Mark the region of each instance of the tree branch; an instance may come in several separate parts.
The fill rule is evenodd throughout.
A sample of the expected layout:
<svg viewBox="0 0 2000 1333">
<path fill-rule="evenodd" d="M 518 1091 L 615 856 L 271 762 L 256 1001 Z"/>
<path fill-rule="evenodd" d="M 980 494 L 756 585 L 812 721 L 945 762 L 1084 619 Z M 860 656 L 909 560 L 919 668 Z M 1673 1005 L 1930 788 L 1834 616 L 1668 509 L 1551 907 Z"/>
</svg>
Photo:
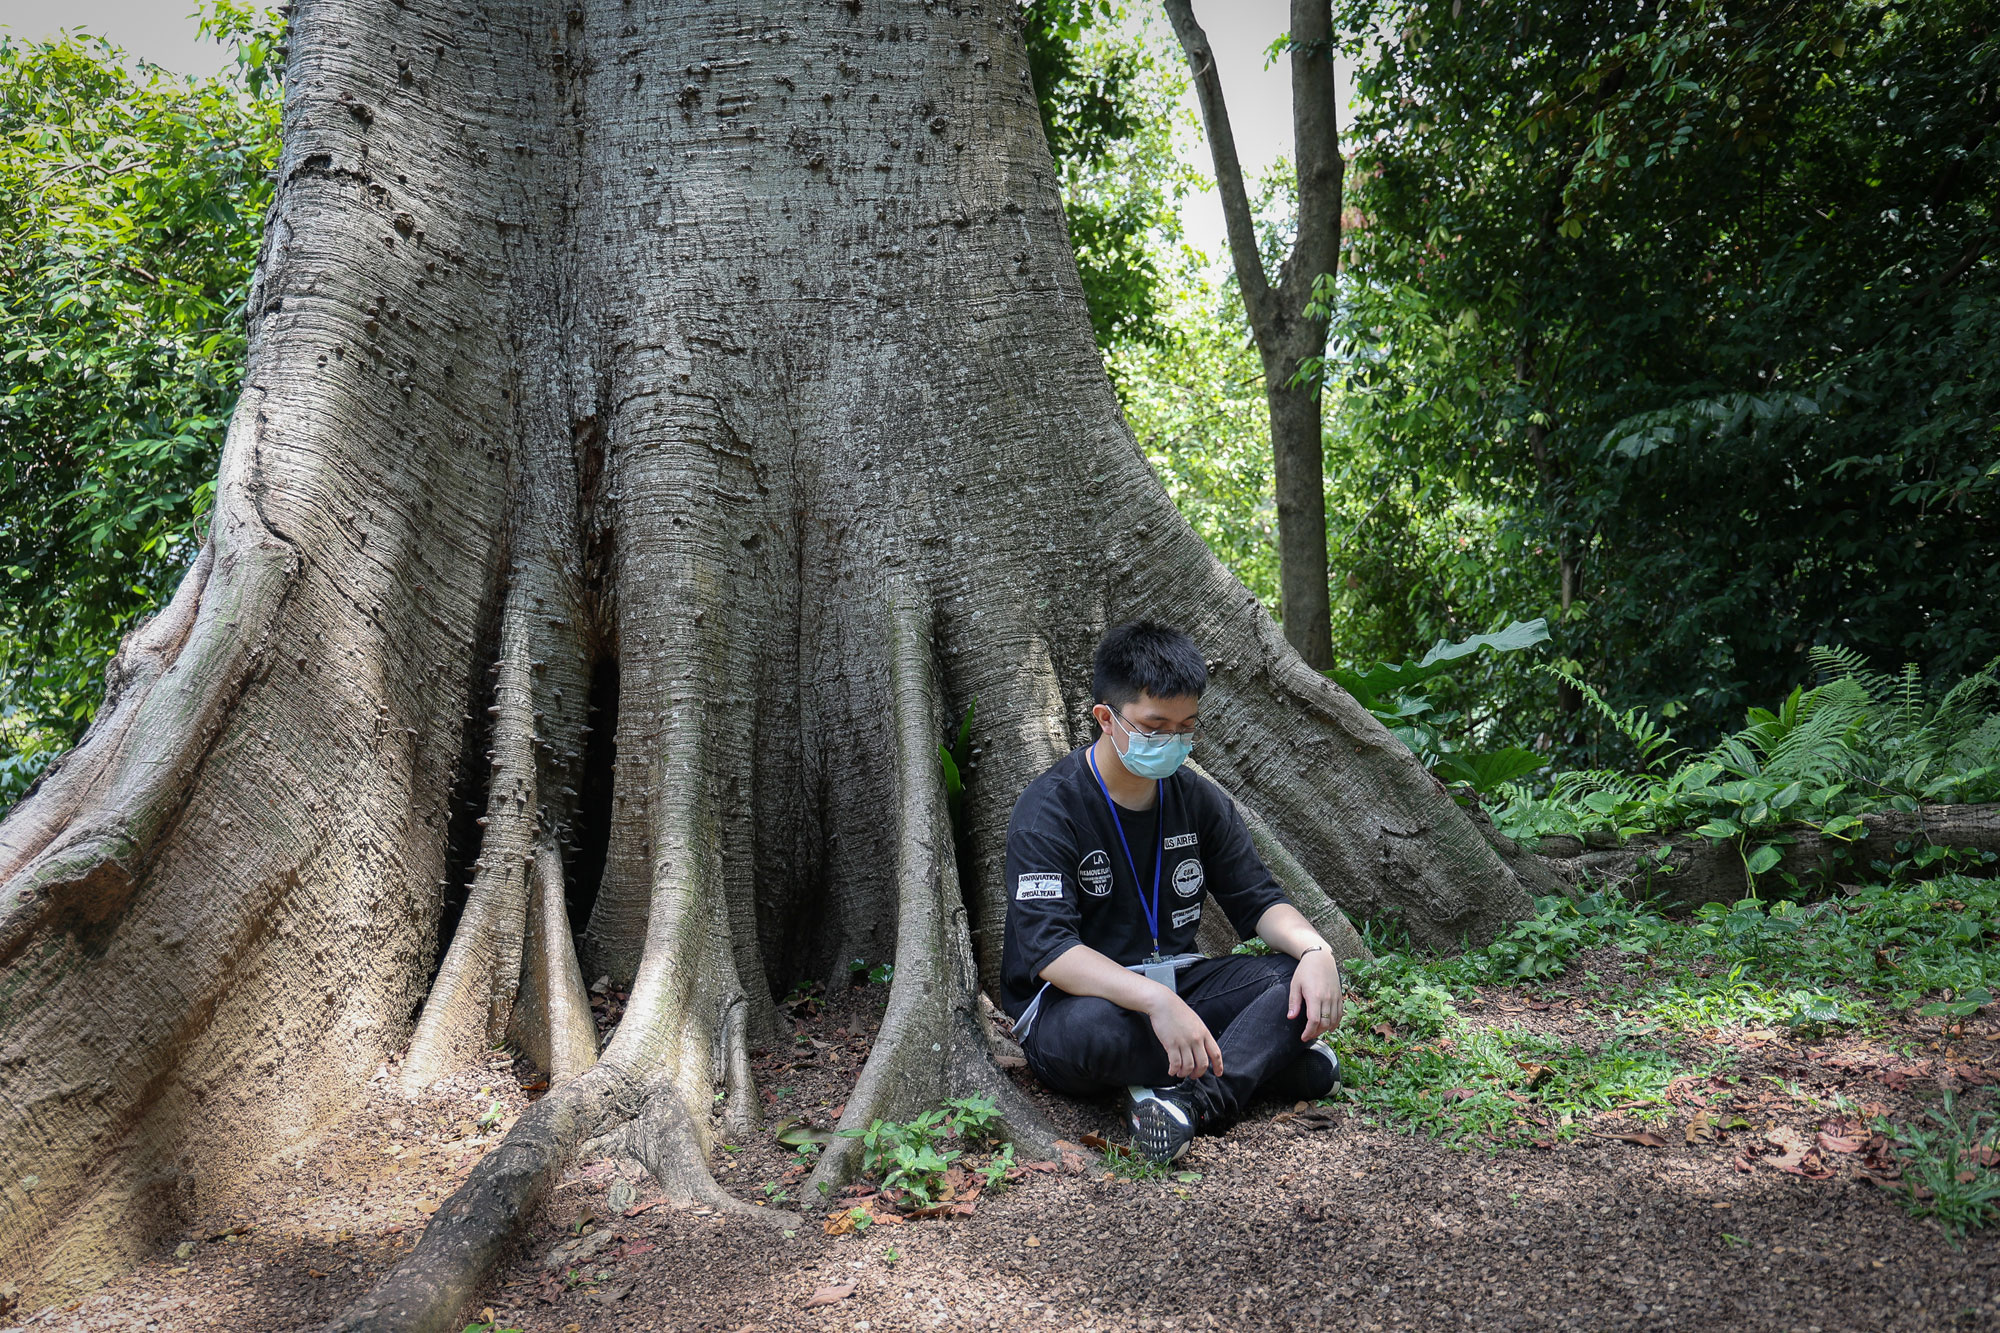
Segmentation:
<svg viewBox="0 0 2000 1333">
<path fill-rule="evenodd" d="M 1344 201 L 1344 160 L 1341 156 L 1329 0 L 1292 0 L 1290 46 L 1298 212 L 1298 226 L 1294 244 L 1280 271 L 1279 297 L 1288 318 L 1297 318 L 1310 301 L 1317 278 L 1337 272 Z"/>
<path fill-rule="evenodd" d="M 1214 56 L 1204 32 L 1195 19 L 1190 0 L 1165 0 L 1166 11 L 1188 60 L 1211 151 L 1234 266 L 1252 323 L 1261 341 L 1272 311 L 1270 285 L 1265 273 Z"/>
</svg>

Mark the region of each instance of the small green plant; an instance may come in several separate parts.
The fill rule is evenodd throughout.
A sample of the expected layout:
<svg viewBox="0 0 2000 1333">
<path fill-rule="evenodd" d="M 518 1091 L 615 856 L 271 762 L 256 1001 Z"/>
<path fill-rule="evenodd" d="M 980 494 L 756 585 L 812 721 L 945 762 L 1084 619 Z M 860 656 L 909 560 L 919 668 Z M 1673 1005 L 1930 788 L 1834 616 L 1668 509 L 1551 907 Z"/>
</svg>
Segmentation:
<svg viewBox="0 0 2000 1333">
<path fill-rule="evenodd" d="M 1544 899 L 1538 906 L 1536 915 L 1518 923 L 1505 935 L 1488 948 L 1487 956 L 1496 967 L 1496 980 L 1538 980 L 1560 975 L 1585 935 L 1585 928 L 1575 915 L 1561 910 L 1568 900 Z"/>
<path fill-rule="evenodd" d="M 1974 1014 L 1981 1008 L 1993 1002 L 1993 994 L 1984 987 L 1976 987 L 1960 995 L 1948 995 L 1945 1000 L 1925 1005 L 1918 1010 L 1919 1015 L 1926 1017 L 1965 1017 Z"/>
<path fill-rule="evenodd" d="M 502 1327 L 496 1322 L 475 1322 L 466 1326 L 462 1333 L 525 1333 L 522 1329 L 515 1327 Z"/>
<path fill-rule="evenodd" d="M 1202 1178 L 1201 1173 L 1184 1169 L 1177 1169 L 1173 1163 L 1154 1162 L 1125 1145 L 1113 1144 L 1107 1147 L 1103 1155 L 1106 1168 L 1116 1177 L 1131 1181 L 1172 1181 L 1183 1184 L 1198 1183 Z"/>
<path fill-rule="evenodd" d="M 849 970 L 854 985 L 887 985 L 894 979 L 894 963 L 885 963 L 870 965 L 865 959 L 855 958 L 849 962 Z"/>
<path fill-rule="evenodd" d="M 887 1266 L 893 1267 L 897 1261 L 901 1258 L 899 1251 L 893 1247 L 885 1248 L 882 1258 Z"/>
<path fill-rule="evenodd" d="M 864 1130 L 838 1131 L 844 1137 L 860 1137 L 864 1147 L 863 1172 L 875 1178 L 885 1192 L 902 1192 L 920 1206 L 930 1206 L 943 1186 L 945 1173 L 966 1156 L 966 1145 L 978 1145 L 1000 1137 L 1000 1112 L 989 1096 L 978 1094 L 946 1101 L 939 1109 L 923 1113 L 909 1122 L 875 1120 Z M 1005 1158 L 1012 1165 L 1011 1144 Z"/>
<path fill-rule="evenodd" d="M 489 1107 L 477 1120 L 478 1127 L 483 1130 L 489 1130 L 499 1123 L 505 1116 L 506 1112 L 504 1104 L 498 1100 L 493 1100 Z"/>
<path fill-rule="evenodd" d="M 1905 1164 L 1899 1201 L 1912 1216 L 1934 1220 L 1955 1248 L 1968 1231 L 1993 1224 L 2000 1216 L 2000 1146 L 1996 1146 L 1996 1114 L 1977 1111 L 1962 1121 L 1958 1118 L 1954 1095 L 1946 1092 L 1941 1107 L 1925 1112 L 1936 1128 L 1931 1130 L 1914 1124 L 1894 1126 L 1878 1118 L 1875 1129 L 1894 1137 Z"/>
</svg>

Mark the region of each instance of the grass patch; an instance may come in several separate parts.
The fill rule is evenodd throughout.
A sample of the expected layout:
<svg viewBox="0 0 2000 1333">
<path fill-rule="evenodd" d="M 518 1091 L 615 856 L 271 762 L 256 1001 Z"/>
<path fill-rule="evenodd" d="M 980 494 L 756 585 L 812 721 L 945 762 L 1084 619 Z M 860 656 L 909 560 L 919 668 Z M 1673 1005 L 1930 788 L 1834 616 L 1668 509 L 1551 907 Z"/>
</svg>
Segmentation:
<svg viewBox="0 0 2000 1333">
<path fill-rule="evenodd" d="M 1375 1031 L 1349 1040 L 1342 1064 L 1349 1077 L 1344 1096 L 1362 1111 L 1447 1142 L 1494 1149 L 1548 1145 L 1579 1136 L 1590 1118 L 1617 1109 L 1641 1120 L 1662 1118 L 1669 1110 L 1666 1095 L 1671 1080 L 1684 1075 L 1705 1076 L 1725 1068 L 1732 1058 L 1726 1048 L 1703 1060 L 1686 1060 L 1667 1049 L 1616 1036 L 1594 1050 L 1580 1043 L 1518 1029 L 1473 1027 L 1460 1022 L 1451 1032 L 1414 1044 Z"/>
<path fill-rule="evenodd" d="M 1767 1028 L 1803 1042 L 1881 1026 L 1897 1011 L 1950 1022 L 1976 1011 L 2000 989 L 2000 884 L 1955 870 L 1938 858 L 1913 858 L 1877 868 L 1882 881 L 1832 901 L 1755 900 L 1707 907 L 1680 919 L 1609 892 L 1539 900 L 1535 914 L 1488 947 L 1448 958 L 1421 954 L 1392 923 L 1370 930 L 1376 960 L 1349 966 L 1349 988 L 1356 995 L 1340 1043 L 1347 1083 L 1340 1095 L 1365 1116 L 1469 1148 L 1547 1145 L 1579 1136 L 1607 1111 L 1643 1122 L 1668 1116 L 1670 1085 L 1684 1075 L 1706 1080 L 1735 1062 L 1733 1048 L 1698 1040 L 1719 1031 Z M 1894 1132 L 1911 1162 L 1909 1201 L 1949 1230 L 1990 1223 L 2000 1196 L 1991 1161 L 1992 1116 L 1953 1120 L 1903 1128 Z M 1588 993 L 1596 1003 L 1562 1011 L 1587 1031 L 1578 1037 L 1467 1023 L 1459 1004 L 1494 985 L 1567 1001 Z M 1609 950 L 1614 961 L 1597 972 L 1574 973 L 1578 955 Z"/>
</svg>

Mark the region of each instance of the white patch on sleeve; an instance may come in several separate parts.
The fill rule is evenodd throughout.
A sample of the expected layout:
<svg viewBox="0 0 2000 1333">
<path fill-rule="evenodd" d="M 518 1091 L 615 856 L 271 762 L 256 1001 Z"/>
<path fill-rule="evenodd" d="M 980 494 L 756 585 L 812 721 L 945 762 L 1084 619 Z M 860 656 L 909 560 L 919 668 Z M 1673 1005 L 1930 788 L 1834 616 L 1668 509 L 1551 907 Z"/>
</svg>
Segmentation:
<svg viewBox="0 0 2000 1333">
<path fill-rule="evenodd" d="M 1199 896 L 1204 886 L 1205 876 L 1201 862 L 1197 859 L 1190 858 L 1179 863 L 1173 871 L 1172 880 L 1174 891 L 1180 896 L 1186 898 L 1194 898 Z"/>
<path fill-rule="evenodd" d="M 1024 874 L 1019 877 L 1016 895 L 1016 901 L 1050 899 L 1061 899 L 1063 895 L 1062 877 L 1058 874 Z"/>
<path fill-rule="evenodd" d="M 1171 836 L 1165 840 L 1163 845 L 1167 850 L 1196 846 L 1198 841 L 1198 835 L 1192 832 Z"/>
<path fill-rule="evenodd" d="M 1180 928 L 1191 922 L 1199 920 L 1202 913 L 1202 905 L 1198 903 L 1193 906 L 1177 910 L 1173 913 L 1171 918 L 1173 927 Z"/>
</svg>

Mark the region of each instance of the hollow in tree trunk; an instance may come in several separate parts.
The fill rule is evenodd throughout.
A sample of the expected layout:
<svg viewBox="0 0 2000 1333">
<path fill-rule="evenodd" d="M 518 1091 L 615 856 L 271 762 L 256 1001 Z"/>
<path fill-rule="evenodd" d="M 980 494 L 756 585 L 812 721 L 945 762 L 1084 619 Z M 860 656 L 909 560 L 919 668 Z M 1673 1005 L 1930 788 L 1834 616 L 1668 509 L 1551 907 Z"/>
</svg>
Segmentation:
<svg viewBox="0 0 2000 1333">
<path fill-rule="evenodd" d="M 595 1139 L 644 1159 L 676 1199 L 737 1208 L 705 1169 L 716 1091 L 732 1131 L 756 1117 L 747 1050 L 776 1035 L 774 994 L 856 957 L 896 961 L 887 1015 L 843 1122 L 906 1116 L 950 1094 L 987 1089 L 1028 1146 L 1048 1133 L 988 1057 L 976 991 L 998 968 L 1005 821 L 1022 787 L 1086 734 L 1090 652 L 1107 623 L 1146 614 L 1186 626 L 1214 658 L 1204 768 L 1239 800 L 1300 905 L 1350 954 L 1361 949 L 1344 916 L 1396 910 L 1424 942 L 1483 938 L 1526 906 L 1515 875 L 1400 745 L 1300 657 L 1177 515 L 1125 429 L 1092 340 L 1012 8 L 908 3 L 668 4 L 625 0 L 307 0 L 294 19 L 280 184 L 253 296 L 250 367 L 222 460 L 210 539 L 170 606 L 123 645 L 93 729 L 0 827 L 0 1246 L 33 1257 L 30 1292 L 66 1292 L 134 1260 L 231 1174 L 325 1121 L 392 1052 L 413 1089 L 506 1039 L 548 1066 L 554 1085 L 434 1217 L 415 1252 L 342 1326 L 443 1329 L 579 1145 Z M 963 857 L 955 856 L 934 747 L 974 700 L 983 761 L 967 792 Z M 583 984 L 601 974 L 632 991 L 625 1018 L 599 1051 Z M 853 1171 L 852 1157 L 828 1153 L 821 1179 Z"/>
</svg>

